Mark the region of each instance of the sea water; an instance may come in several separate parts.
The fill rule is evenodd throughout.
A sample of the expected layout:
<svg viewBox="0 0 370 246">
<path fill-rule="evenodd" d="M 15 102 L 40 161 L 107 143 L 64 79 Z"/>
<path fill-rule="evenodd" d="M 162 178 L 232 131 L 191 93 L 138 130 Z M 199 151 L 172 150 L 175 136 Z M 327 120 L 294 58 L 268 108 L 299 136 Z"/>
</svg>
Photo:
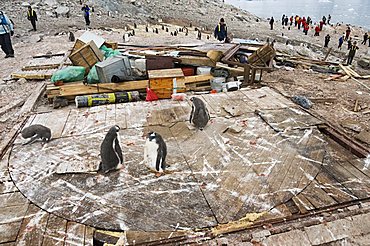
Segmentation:
<svg viewBox="0 0 370 246">
<path fill-rule="evenodd" d="M 281 20 L 282 15 L 295 16 L 296 14 L 300 16 L 310 16 L 314 22 L 318 22 L 324 16 L 328 16 L 329 13 L 332 17 L 331 23 L 339 23 L 350 24 L 364 27 L 370 30 L 370 0 L 225 0 L 225 3 L 228 3 L 254 14 L 262 18 L 268 18 L 273 16 L 276 21 Z"/>
</svg>

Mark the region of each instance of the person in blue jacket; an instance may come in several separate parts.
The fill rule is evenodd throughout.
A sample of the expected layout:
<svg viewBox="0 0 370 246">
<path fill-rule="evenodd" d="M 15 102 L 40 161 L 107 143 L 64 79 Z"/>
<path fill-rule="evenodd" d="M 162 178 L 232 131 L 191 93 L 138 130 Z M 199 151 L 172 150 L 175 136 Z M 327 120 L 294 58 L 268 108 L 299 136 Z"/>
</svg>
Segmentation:
<svg viewBox="0 0 370 246">
<path fill-rule="evenodd" d="M 222 19 L 221 17 L 220 21 L 216 27 L 214 32 L 214 36 L 217 40 L 221 41 L 225 41 L 227 38 L 227 28 L 226 24 L 223 17 Z"/>
<path fill-rule="evenodd" d="M 13 25 L 9 18 L 1 11 L 0 12 L 0 42 L 1 48 L 4 52 L 6 54 L 5 58 L 14 57 L 14 51 L 12 47 L 11 39 L 10 37 L 14 35 L 14 32 Z"/>
<path fill-rule="evenodd" d="M 90 24 L 90 9 L 88 5 L 87 4 L 80 9 L 83 11 L 84 11 L 84 16 L 86 24 L 88 27 Z"/>
</svg>

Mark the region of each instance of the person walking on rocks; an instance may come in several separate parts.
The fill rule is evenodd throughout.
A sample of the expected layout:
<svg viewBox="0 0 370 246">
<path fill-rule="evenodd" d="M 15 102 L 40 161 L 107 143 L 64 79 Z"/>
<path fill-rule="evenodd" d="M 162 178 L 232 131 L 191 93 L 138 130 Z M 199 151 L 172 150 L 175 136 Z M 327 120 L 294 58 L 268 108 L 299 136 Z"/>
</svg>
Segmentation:
<svg viewBox="0 0 370 246">
<path fill-rule="evenodd" d="M 366 44 L 366 43 L 368 39 L 368 34 L 366 31 L 363 37 L 363 40 L 361 44 L 367 45 Z"/>
<path fill-rule="evenodd" d="M 84 11 L 84 16 L 86 24 L 88 27 L 90 24 L 90 9 L 88 5 L 87 4 L 80 9 L 83 11 Z"/>
<path fill-rule="evenodd" d="M 325 37 L 325 40 L 324 47 L 328 47 L 329 41 L 330 43 L 330 38 L 331 38 L 329 34 L 328 33 Z"/>
<path fill-rule="evenodd" d="M 349 38 L 351 31 L 350 27 L 348 25 L 348 27 L 346 31 L 345 40 L 346 42 Z"/>
<path fill-rule="evenodd" d="M 269 22 L 271 30 L 273 30 L 274 19 L 275 18 L 271 17 L 270 22 Z"/>
<path fill-rule="evenodd" d="M 319 36 L 320 28 L 318 24 L 315 28 L 315 32 L 314 36 Z"/>
<path fill-rule="evenodd" d="M 357 49 L 359 49 L 358 45 L 357 47 L 357 42 L 355 41 L 351 47 L 348 55 L 347 65 L 351 65 Z"/>
<path fill-rule="evenodd" d="M 1 48 L 4 52 L 6 54 L 5 58 L 14 57 L 14 51 L 12 47 L 11 38 L 14 34 L 13 24 L 12 23 L 8 17 L 1 11 L 0 12 L 0 44 Z"/>
<path fill-rule="evenodd" d="M 347 46 L 348 44 L 347 50 L 350 50 L 352 46 L 352 39 L 351 36 L 347 42 Z"/>
<path fill-rule="evenodd" d="M 328 16 L 327 24 L 330 25 L 331 17 L 330 13 Z"/>
<path fill-rule="evenodd" d="M 338 49 L 341 49 L 342 46 L 344 41 L 344 36 L 343 35 L 339 38 L 339 42 Z"/>
<path fill-rule="evenodd" d="M 28 6 L 27 18 L 31 23 L 34 31 L 38 30 L 36 28 L 36 21 L 38 21 L 36 12 L 33 10 L 31 6 Z"/>
<path fill-rule="evenodd" d="M 225 22 L 223 17 L 222 19 L 221 17 L 220 21 L 216 27 L 214 31 L 214 36 L 217 40 L 222 41 L 226 40 L 227 36 L 227 27 Z"/>
</svg>

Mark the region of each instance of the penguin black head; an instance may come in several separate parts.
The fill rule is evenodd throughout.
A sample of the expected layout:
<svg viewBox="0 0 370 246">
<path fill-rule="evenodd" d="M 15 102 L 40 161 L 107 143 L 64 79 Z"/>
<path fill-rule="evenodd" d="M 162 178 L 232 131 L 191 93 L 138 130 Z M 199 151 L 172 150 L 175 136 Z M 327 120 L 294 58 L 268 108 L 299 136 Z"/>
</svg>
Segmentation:
<svg viewBox="0 0 370 246">
<path fill-rule="evenodd" d="M 121 128 L 117 125 L 115 125 L 111 127 L 109 131 L 114 132 L 118 132 L 120 129 Z"/>
<path fill-rule="evenodd" d="M 157 134 L 154 132 L 149 132 L 147 136 L 148 136 L 149 141 L 151 141 L 157 137 Z"/>
</svg>

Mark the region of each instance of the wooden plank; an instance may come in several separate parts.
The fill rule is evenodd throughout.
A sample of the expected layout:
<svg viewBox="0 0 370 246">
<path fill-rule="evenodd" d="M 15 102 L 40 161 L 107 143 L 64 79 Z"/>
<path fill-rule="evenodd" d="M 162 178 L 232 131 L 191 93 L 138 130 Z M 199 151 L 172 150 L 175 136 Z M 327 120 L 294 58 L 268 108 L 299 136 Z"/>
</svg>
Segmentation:
<svg viewBox="0 0 370 246">
<path fill-rule="evenodd" d="M 47 222 L 47 226 L 44 235 L 42 245 L 49 246 L 65 245 L 64 244 L 66 236 L 67 222 L 66 220 L 52 214 L 50 214 L 50 215 Z"/>
<path fill-rule="evenodd" d="M 11 76 L 14 79 L 19 79 L 23 78 L 29 80 L 43 80 L 50 79 L 52 76 L 52 74 L 26 74 L 16 73 L 12 73 Z"/>
<path fill-rule="evenodd" d="M 337 204 L 337 202 L 332 198 L 323 190 L 320 187 L 316 180 L 313 180 L 306 188 L 301 194 L 302 195 L 306 197 L 315 208 L 321 208 L 331 206 Z"/>
<path fill-rule="evenodd" d="M 21 109 L 17 114 L 18 115 L 23 115 L 28 113 L 32 111 L 34 108 L 36 104 L 36 103 L 45 90 L 46 88 L 46 83 L 40 83 L 35 89 L 34 91 L 28 98 Z"/>
<path fill-rule="evenodd" d="M 326 191 L 326 193 L 339 203 L 343 203 L 348 202 L 352 200 L 357 200 L 358 198 L 350 193 L 344 186 L 325 173 L 324 172 L 320 172 L 315 179 L 316 179 L 319 185 L 322 189 Z"/>
<path fill-rule="evenodd" d="M 52 134 L 52 138 L 60 138 L 64 129 L 66 123 L 69 116 L 70 110 L 69 108 L 62 108 L 64 109 L 54 111 L 49 113 L 39 114 L 38 113 L 32 122 L 32 125 L 36 124 L 40 124 L 45 126 L 49 128 L 50 129 Z"/>
<path fill-rule="evenodd" d="M 0 194 L 0 207 L 2 208 L 14 206 L 18 206 L 23 205 L 28 203 L 28 200 L 19 192 L 12 192 L 14 193 L 10 193 Z"/>
<path fill-rule="evenodd" d="M 308 201 L 306 197 L 300 194 L 297 194 L 299 195 L 293 197 L 292 199 L 295 204 L 298 208 L 301 214 L 304 214 L 311 210 L 315 209 L 315 207 Z"/>
<path fill-rule="evenodd" d="M 67 229 L 66 233 L 65 246 L 79 245 L 83 245 L 84 243 L 85 229 L 85 225 L 70 221 L 67 224 Z"/>
<path fill-rule="evenodd" d="M 0 211 L 0 224 L 5 224 L 10 223 L 17 222 L 22 220 L 27 210 L 29 203 L 28 205 L 28 202 L 20 205 L 11 206 L 7 207 L 2 207 Z"/>
<path fill-rule="evenodd" d="M 84 245 L 89 246 L 93 246 L 94 236 L 95 229 L 93 227 L 85 226 L 84 243 Z"/>
<path fill-rule="evenodd" d="M 85 95 L 105 93 L 114 92 L 126 91 L 139 90 L 145 90 L 148 86 L 148 80 L 141 80 L 139 81 L 129 81 L 117 83 L 102 83 L 95 85 L 85 85 L 82 83 L 66 84 L 59 87 L 59 96 L 65 97 L 68 96 L 72 96 Z"/>
<path fill-rule="evenodd" d="M 164 78 L 171 78 L 184 77 L 184 76 L 183 72 L 181 68 L 175 68 L 173 69 L 168 69 L 154 70 L 150 70 L 148 71 L 148 75 L 149 79 Z"/>
<path fill-rule="evenodd" d="M 0 115 L 2 115 L 17 107 L 18 107 L 24 104 L 25 100 L 26 99 L 21 98 L 10 102 L 3 107 L 1 107 L 0 111 Z"/>
<path fill-rule="evenodd" d="M 216 63 L 209 58 L 207 57 L 186 56 L 185 56 L 181 56 L 178 58 L 182 61 L 179 63 L 187 65 L 200 66 L 204 66 L 215 67 L 216 65 Z"/>
<path fill-rule="evenodd" d="M 19 222 L 10 223 L 6 224 L 0 224 L 0 244 L 4 243 L 13 242 L 16 240 L 17 236 L 21 224 L 20 220 Z"/>
<path fill-rule="evenodd" d="M 45 65 L 40 65 L 26 66 L 22 67 L 22 71 L 40 70 L 55 69 L 59 67 L 59 64 L 43 64 Z"/>
<path fill-rule="evenodd" d="M 23 220 L 20 228 L 16 243 L 19 245 L 41 245 L 43 241 L 43 236 L 46 229 L 47 222 L 50 214 L 46 212 L 37 207 L 31 203 L 28 209 L 26 215 Z"/>
<path fill-rule="evenodd" d="M 187 86 L 191 84 L 193 84 L 201 82 L 208 82 L 213 78 L 215 78 L 211 75 L 210 75 L 204 74 L 206 75 L 198 75 L 190 76 L 186 76 L 182 78 L 178 78 L 177 80 L 178 82 L 182 82 Z"/>
</svg>

